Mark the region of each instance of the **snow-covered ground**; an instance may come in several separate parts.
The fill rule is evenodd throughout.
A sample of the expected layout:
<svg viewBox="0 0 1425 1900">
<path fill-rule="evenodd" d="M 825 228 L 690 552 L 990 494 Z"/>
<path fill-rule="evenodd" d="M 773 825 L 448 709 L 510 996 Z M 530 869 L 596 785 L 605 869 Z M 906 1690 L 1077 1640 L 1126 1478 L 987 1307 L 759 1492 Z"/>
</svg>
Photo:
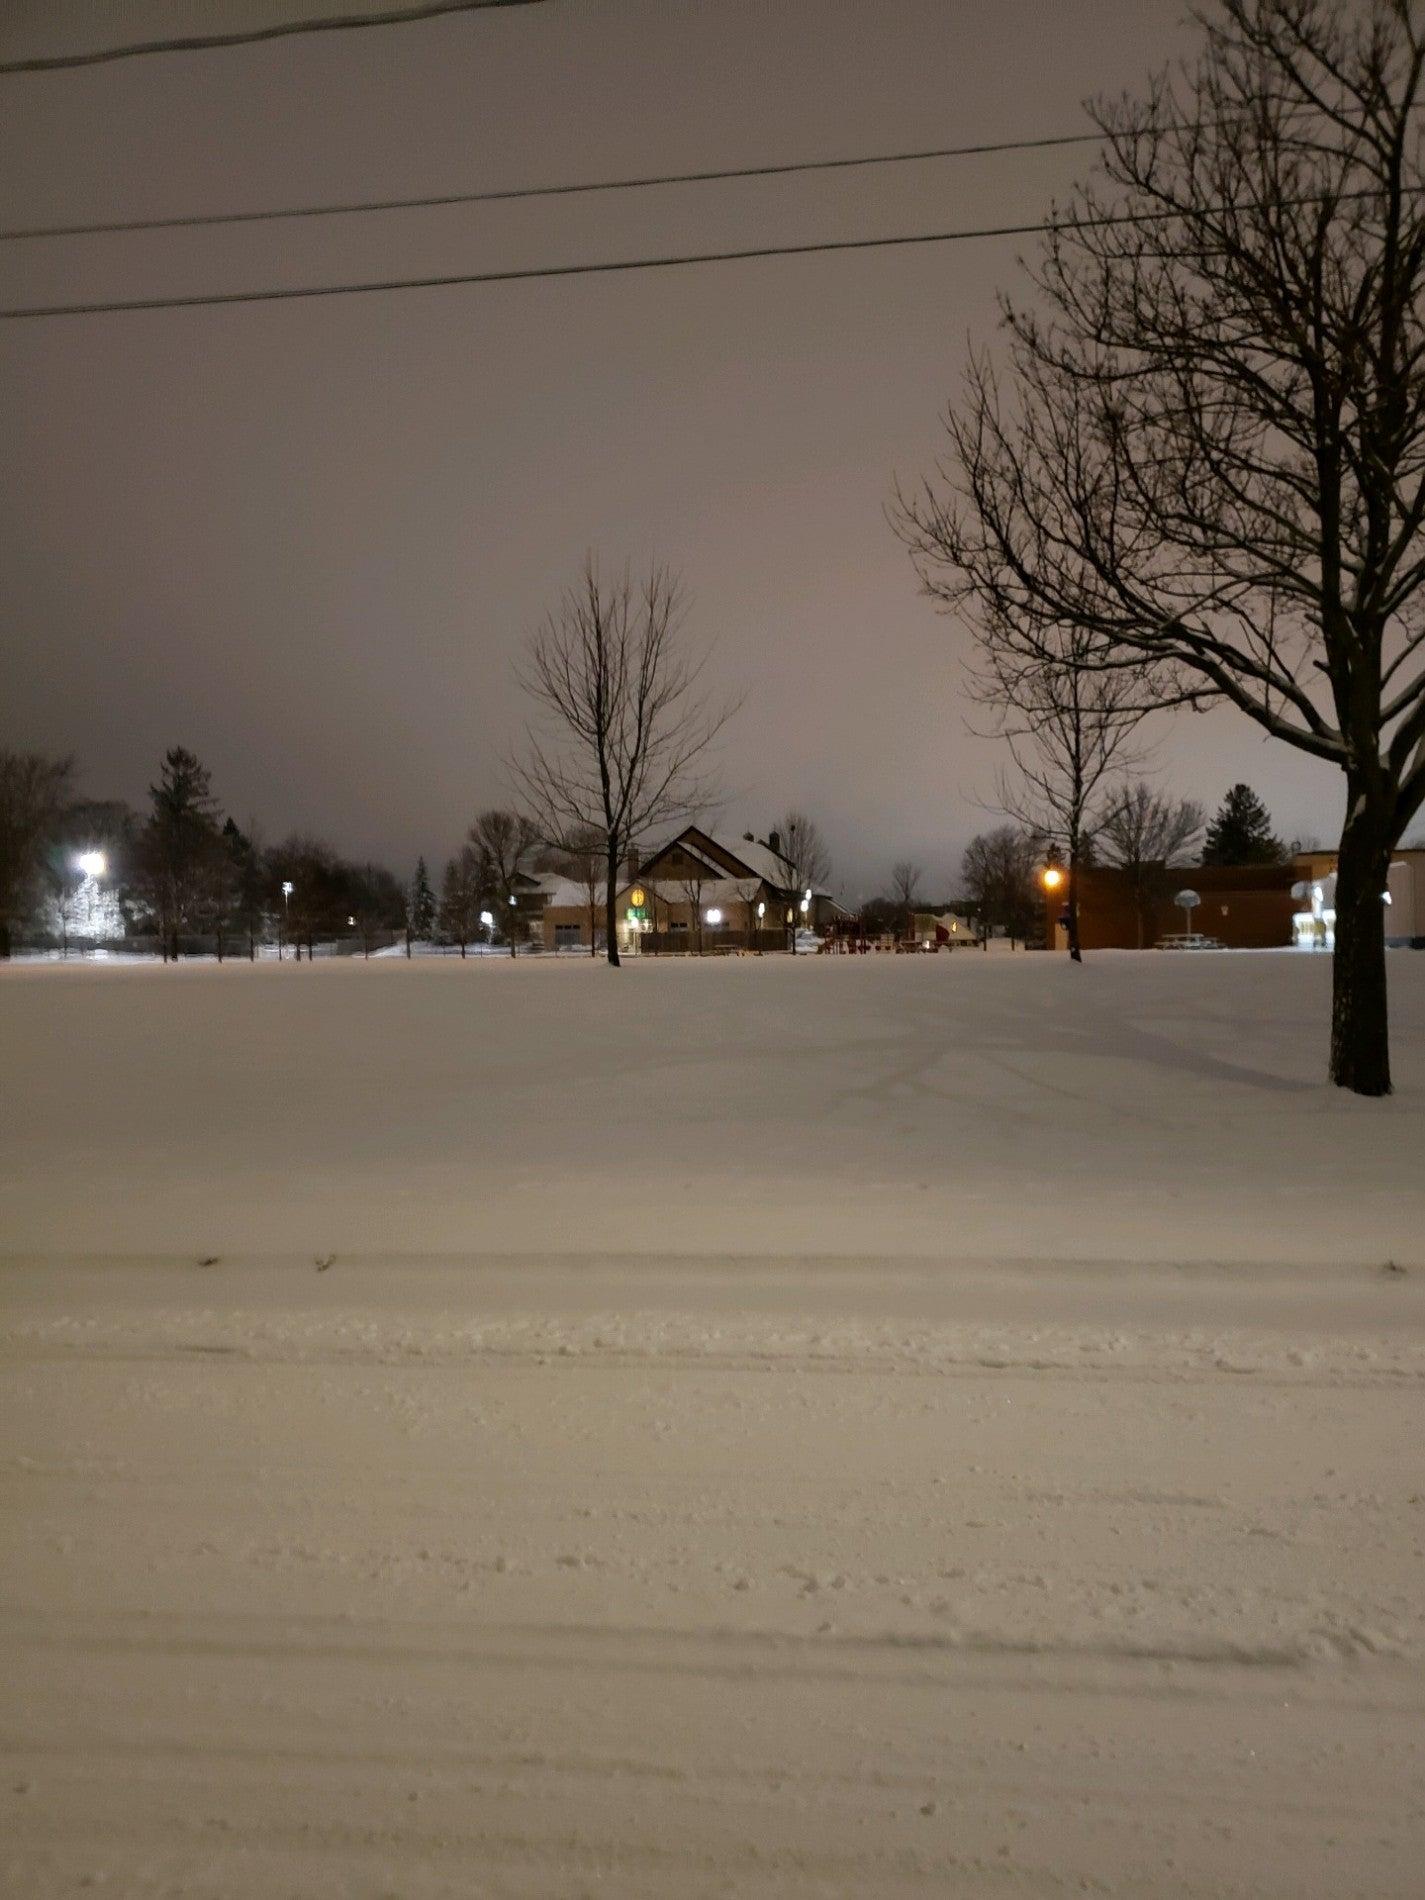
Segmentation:
<svg viewBox="0 0 1425 1900">
<path fill-rule="evenodd" d="M 0 1670 L 0 1881 L 29 1900 L 93 1885 L 126 1895 L 1234 1895 L 1415 1895 L 1425 1846 L 1425 1474 L 1425 956 L 1391 958 L 1398 1096 L 1361 1103 L 1320 1083 L 1330 974 L 1324 959 L 1101 955 L 1079 972 L 1048 956 L 647 962 L 616 974 L 585 961 L 23 968 L 0 972 Z"/>
</svg>

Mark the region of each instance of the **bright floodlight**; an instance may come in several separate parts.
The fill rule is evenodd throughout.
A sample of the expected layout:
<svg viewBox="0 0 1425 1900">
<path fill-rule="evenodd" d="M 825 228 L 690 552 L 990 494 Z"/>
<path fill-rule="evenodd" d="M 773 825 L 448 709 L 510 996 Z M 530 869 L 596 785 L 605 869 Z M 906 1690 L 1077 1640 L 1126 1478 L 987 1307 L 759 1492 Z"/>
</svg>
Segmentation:
<svg viewBox="0 0 1425 1900">
<path fill-rule="evenodd" d="M 284 898 L 289 898 L 294 889 L 293 883 L 289 880 L 283 882 L 281 888 Z"/>
<path fill-rule="evenodd" d="M 77 867 L 84 876 L 97 879 L 103 876 L 108 868 L 105 853 L 98 851 L 89 851 L 79 855 L 77 859 Z"/>
<path fill-rule="evenodd" d="M 708 924 L 714 926 L 721 925 L 723 918 L 723 911 L 719 908 L 709 908 L 705 914 L 705 919 Z"/>
<path fill-rule="evenodd" d="M 480 912 L 480 922 L 482 926 L 488 929 L 493 928 L 494 922 L 494 917 L 491 911 L 487 909 Z"/>
<path fill-rule="evenodd" d="M 1057 866 L 1049 866 L 1043 871 L 1042 880 L 1045 889 L 1052 891 L 1062 885 L 1064 874 Z"/>
</svg>

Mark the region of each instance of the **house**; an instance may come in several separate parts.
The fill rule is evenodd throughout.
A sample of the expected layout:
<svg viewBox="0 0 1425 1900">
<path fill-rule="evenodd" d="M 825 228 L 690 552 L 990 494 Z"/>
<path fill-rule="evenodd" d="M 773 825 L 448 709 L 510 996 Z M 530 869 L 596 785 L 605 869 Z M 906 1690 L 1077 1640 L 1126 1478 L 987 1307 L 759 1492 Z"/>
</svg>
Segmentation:
<svg viewBox="0 0 1425 1900">
<path fill-rule="evenodd" d="M 730 950 L 786 951 L 793 948 L 797 929 L 822 931 L 839 908 L 828 893 L 799 889 L 794 868 L 781 853 L 776 832 L 763 841 L 748 833 L 734 840 L 689 824 L 625 874 L 615 900 L 619 951 L 639 954 L 724 952 Z M 592 916 L 584 884 L 562 879 L 548 894 L 542 910 L 543 940 L 548 949 L 589 948 L 591 930 L 596 944 L 603 940 L 603 895 L 598 892 Z"/>
</svg>

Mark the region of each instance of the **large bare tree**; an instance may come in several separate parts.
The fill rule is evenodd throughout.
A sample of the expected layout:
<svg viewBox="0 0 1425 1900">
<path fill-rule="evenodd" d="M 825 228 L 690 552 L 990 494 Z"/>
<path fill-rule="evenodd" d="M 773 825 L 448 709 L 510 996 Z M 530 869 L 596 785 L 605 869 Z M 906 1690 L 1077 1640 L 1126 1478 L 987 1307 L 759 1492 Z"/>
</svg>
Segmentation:
<svg viewBox="0 0 1425 1900">
<path fill-rule="evenodd" d="M 1174 864 L 1181 864 L 1202 835 L 1206 819 L 1202 805 L 1158 792 L 1148 780 L 1136 779 L 1114 787 L 1105 800 L 1097 838 L 1107 862 L 1122 871 L 1133 895 L 1137 921 L 1138 947 L 1144 947 L 1157 904 L 1168 895 L 1172 885 L 1167 873 Z"/>
<path fill-rule="evenodd" d="M 1028 303 L 1005 302 L 1008 365 L 972 359 L 939 478 L 900 498 L 899 518 L 930 591 L 993 622 L 1000 641 L 1029 654 L 1065 624 L 1095 636 L 1104 666 L 1166 660 L 1286 743 L 1337 766 L 1344 775 L 1330 1069 L 1336 1083 L 1373 1096 L 1390 1090 L 1382 901 L 1390 854 L 1425 797 L 1425 122 L 1420 112 L 1425 26 L 1408 0 L 1219 0 L 1201 20 L 1205 38 L 1197 64 L 1152 82 L 1145 95 L 1092 108 L 1105 141 L 1101 175 L 1079 191 L 1043 247 Z"/>
<path fill-rule="evenodd" d="M 1015 768 L 999 775 L 996 805 L 1045 847 L 1055 847 L 1065 863 L 1068 954 L 1073 962 L 1082 962 L 1079 925 L 1079 871 L 1099 823 L 1098 804 L 1111 772 L 1129 763 L 1131 740 L 1143 716 L 1171 690 L 1148 667 L 1129 671 L 1097 667 L 1094 638 L 1076 627 L 1042 630 L 1033 652 L 1025 652 L 1012 640 L 999 641 L 991 627 L 982 641 L 982 662 L 973 673 L 973 693 L 993 710 Z"/>
<path fill-rule="evenodd" d="M 734 709 L 713 705 L 702 688 L 706 654 L 693 651 L 687 643 L 682 585 L 668 569 L 656 566 L 638 583 L 627 568 L 614 581 L 605 581 L 592 557 L 530 640 L 519 676 L 536 705 L 536 719 L 514 771 L 539 833 L 555 848 L 570 849 L 572 839 L 595 828 L 603 842 L 605 930 L 608 962 L 619 965 L 614 898 L 626 856 L 656 828 L 687 820 L 711 802 L 711 789 L 704 775 L 709 749 Z"/>
</svg>

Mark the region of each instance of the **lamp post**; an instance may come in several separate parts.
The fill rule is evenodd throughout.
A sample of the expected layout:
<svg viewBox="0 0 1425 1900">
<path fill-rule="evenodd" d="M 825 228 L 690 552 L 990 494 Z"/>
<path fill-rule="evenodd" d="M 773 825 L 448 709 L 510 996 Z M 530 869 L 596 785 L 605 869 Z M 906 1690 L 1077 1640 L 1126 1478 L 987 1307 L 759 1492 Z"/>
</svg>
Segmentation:
<svg viewBox="0 0 1425 1900">
<path fill-rule="evenodd" d="M 1066 883 L 1066 873 L 1059 865 L 1051 863 L 1046 865 L 1041 874 L 1041 883 L 1044 890 L 1051 896 L 1063 889 Z M 1071 957 L 1076 953 L 1076 932 L 1072 915 L 1066 915 L 1063 920 L 1069 927 L 1069 946 Z"/>
<path fill-rule="evenodd" d="M 287 933 L 287 927 L 290 914 L 290 897 L 294 888 L 293 883 L 289 880 L 284 880 L 281 885 L 281 892 L 284 900 L 283 923 L 279 932 L 278 947 L 278 958 L 282 961 L 283 938 Z M 298 947 L 297 960 L 300 960 L 300 951 Z"/>
</svg>

